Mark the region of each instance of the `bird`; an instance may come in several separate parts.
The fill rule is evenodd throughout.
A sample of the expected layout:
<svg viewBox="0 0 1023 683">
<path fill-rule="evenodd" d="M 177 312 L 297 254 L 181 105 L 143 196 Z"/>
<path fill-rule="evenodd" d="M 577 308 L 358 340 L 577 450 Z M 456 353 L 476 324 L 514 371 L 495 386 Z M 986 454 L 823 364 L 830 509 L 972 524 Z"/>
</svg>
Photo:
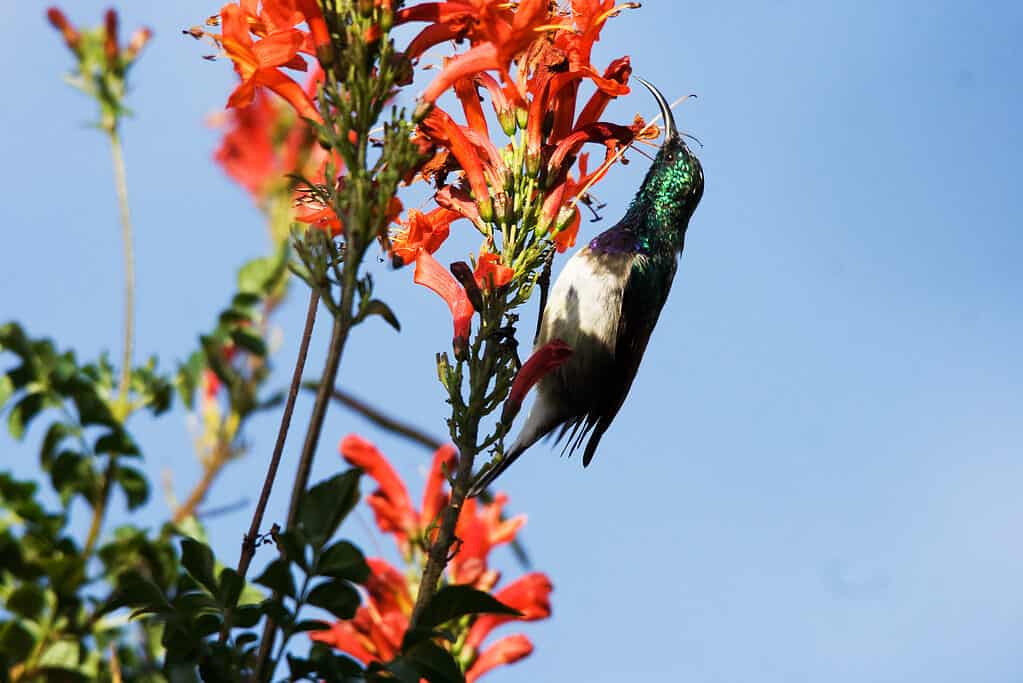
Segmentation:
<svg viewBox="0 0 1023 683">
<path fill-rule="evenodd" d="M 656 99 L 665 124 L 664 140 L 623 219 L 597 236 L 569 259 L 550 291 L 534 348 L 539 349 L 553 340 L 562 340 L 572 348 L 572 354 L 566 362 L 543 377 L 537 385 L 536 399 L 515 441 L 501 459 L 482 468 L 473 481 L 468 496 L 477 496 L 537 441 L 558 429 L 557 442 L 568 436 L 565 448 L 571 455 L 588 435 L 583 457 L 583 467 L 590 465 L 600 441 L 624 403 L 673 282 L 690 220 L 703 195 L 704 181 L 702 166 L 679 133 L 670 107 L 661 92 L 646 80 L 635 77 Z"/>
</svg>

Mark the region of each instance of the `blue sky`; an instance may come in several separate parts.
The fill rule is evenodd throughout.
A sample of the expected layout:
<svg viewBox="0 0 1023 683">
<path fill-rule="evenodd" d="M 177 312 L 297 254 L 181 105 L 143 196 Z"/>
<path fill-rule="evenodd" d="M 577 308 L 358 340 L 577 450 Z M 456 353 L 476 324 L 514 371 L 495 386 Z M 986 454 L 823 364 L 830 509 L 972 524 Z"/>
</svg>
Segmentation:
<svg viewBox="0 0 1023 683">
<path fill-rule="evenodd" d="M 632 392 L 589 470 L 540 444 L 502 478 L 513 511 L 530 514 L 523 537 L 536 566 L 555 582 L 553 619 L 523 628 L 538 646 L 529 661 L 489 676 L 492 681 L 903 681 L 1009 683 L 1023 678 L 1018 638 L 1023 622 L 1023 505 L 1023 396 L 1020 172 L 1023 74 L 1019 68 L 1023 7 L 1017 3 L 883 2 L 649 2 L 612 22 L 594 56 L 598 65 L 627 52 L 637 72 L 673 97 L 697 93 L 675 113 L 681 126 L 701 139 L 707 191 L 690 227 L 680 271 Z M 7 37 L 0 49 L 7 70 L 0 142 L 4 273 L 0 280 L 0 318 L 21 320 L 33 334 L 54 336 L 86 357 L 118 346 L 121 271 L 109 155 L 102 136 L 84 125 L 94 116 L 90 103 L 59 80 L 71 60 L 43 18 L 43 2 L 0 4 Z M 203 119 L 222 107 L 234 77 L 227 62 L 205 63 L 203 48 L 178 32 L 218 10 L 214 3 L 124 2 L 124 26 L 153 26 L 157 36 L 136 70 L 125 139 L 139 263 L 138 350 L 160 355 L 168 366 L 186 355 L 231 293 L 234 268 L 268 248 L 260 217 L 242 191 L 224 178 L 209 158 L 217 139 Z M 378 286 L 404 324 L 400 336 L 376 321 L 357 330 L 343 360 L 340 383 L 441 435 L 445 412 L 431 357 L 450 340 L 450 319 L 435 295 L 410 285 L 411 273 L 374 264 Z M 209 505 L 248 499 L 250 506 L 208 524 L 215 548 L 233 563 L 269 453 L 277 417 L 269 414 L 253 425 L 251 455 L 229 469 Z M 180 496 L 199 475 L 182 412 L 162 421 L 137 425 L 150 472 L 171 471 Z M 425 455 L 338 409 L 329 414 L 315 477 L 337 470 L 336 443 L 352 430 L 379 442 L 418 491 Z M 648 163 L 637 154 L 598 188 L 606 220 L 582 230 L 603 230 L 622 214 Z M 278 322 L 284 331 L 276 376 L 284 384 L 295 354 L 305 297 L 297 288 Z M 639 92 L 615 103 L 608 115 L 621 119 L 656 110 L 647 94 Z M 6 466 L 31 473 L 39 430 L 25 446 L 6 445 Z M 74 22 L 98 23 L 104 4 L 78 0 L 68 10 Z M 456 261 L 476 246 L 465 228 L 440 254 Z M 156 525 L 168 512 L 158 490 L 136 523 Z M 346 531 L 372 555 L 378 551 L 358 520 Z M 268 520 L 285 517 L 287 484 L 272 499 Z M 300 437 L 290 440 L 284 472 L 291 472 Z M 305 425 L 309 399 L 300 405 L 295 424 Z M 321 367 L 322 352 L 311 356 L 309 375 Z M 312 348 L 327 346 L 323 324 Z M 521 571 L 502 554 L 509 578 Z"/>
</svg>

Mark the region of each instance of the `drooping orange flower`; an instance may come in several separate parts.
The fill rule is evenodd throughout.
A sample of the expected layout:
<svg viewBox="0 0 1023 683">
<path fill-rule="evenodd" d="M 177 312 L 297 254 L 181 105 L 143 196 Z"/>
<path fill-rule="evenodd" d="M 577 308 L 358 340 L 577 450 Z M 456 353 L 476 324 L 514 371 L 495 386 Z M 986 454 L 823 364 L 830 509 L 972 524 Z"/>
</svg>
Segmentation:
<svg viewBox="0 0 1023 683">
<path fill-rule="evenodd" d="M 386 459 L 374 445 L 353 433 L 341 442 L 341 452 L 347 462 L 364 470 L 380 487 L 365 499 L 374 512 L 378 525 L 382 531 L 392 534 L 405 557 L 409 555 L 413 544 L 435 520 L 435 515 L 446 505 L 446 498 L 440 490 L 445 470 L 451 470 L 455 461 L 455 449 L 450 446 L 444 446 L 435 453 L 433 468 L 428 477 L 423 499 L 422 513 L 417 512 L 402 481 Z"/>
<path fill-rule="evenodd" d="M 454 336 L 453 345 L 457 351 L 465 348 L 469 335 L 472 317 L 475 311 L 462 285 L 426 250 L 420 250 L 417 255 L 414 282 L 427 287 L 442 297 L 448 305 L 452 315 L 454 327 Z"/>
<path fill-rule="evenodd" d="M 454 465 L 454 449 L 446 446 L 436 452 L 426 481 L 421 509 L 415 509 L 404 483 L 384 456 L 373 444 L 354 434 L 342 440 L 341 451 L 348 462 L 363 469 L 378 487 L 366 500 L 372 510 L 379 528 L 393 537 L 406 560 L 410 562 L 416 538 L 421 543 L 447 501 L 446 474 Z M 352 620 L 334 622 L 329 629 L 310 633 L 310 638 L 341 650 L 366 665 L 375 662 L 385 663 L 397 655 L 409 623 L 415 590 L 407 574 L 381 558 L 366 558 L 371 573 L 365 585 L 367 598 Z M 520 612 L 521 616 L 479 614 L 471 617 L 462 625 L 465 645 L 458 658 L 466 668 L 466 681 L 475 681 L 496 667 L 518 661 L 532 652 L 533 646 L 526 636 L 519 634 L 503 637 L 485 646 L 485 641 L 494 629 L 513 621 L 533 621 L 549 617 L 552 586 L 547 575 L 535 572 L 516 579 L 494 593 L 494 597 Z M 512 541 L 525 521 L 524 515 L 503 521 L 500 516 L 508 497 L 499 493 L 491 504 L 484 505 L 471 498 L 460 513 L 455 532 L 461 542 L 447 570 L 447 580 L 452 583 L 470 583 L 479 590 L 492 590 L 501 576 L 487 566 L 487 557 L 492 547 Z"/>
<path fill-rule="evenodd" d="M 294 28 L 282 28 L 268 33 L 257 42 L 253 41 L 250 31 L 249 14 L 240 5 L 228 4 L 221 9 L 222 36 L 221 42 L 242 81 L 231 94 L 227 103 L 227 107 L 243 107 L 253 102 L 256 87 L 267 87 L 291 104 L 300 116 L 316 121 L 321 121 L 311 99 L 299 84 L 280 71 L 280 67 L 297 68 L 299 64 L 305 65 L 298 54 L 306 39 L 303 32 Z"/>
</svg>

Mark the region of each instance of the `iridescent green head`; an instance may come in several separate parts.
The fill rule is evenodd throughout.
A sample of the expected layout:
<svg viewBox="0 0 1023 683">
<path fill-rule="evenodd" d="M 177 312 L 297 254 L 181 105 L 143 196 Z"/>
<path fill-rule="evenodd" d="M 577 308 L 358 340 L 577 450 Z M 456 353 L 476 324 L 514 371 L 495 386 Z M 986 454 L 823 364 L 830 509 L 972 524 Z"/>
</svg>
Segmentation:
<svg viewBox="0 0 1023 683">
<path fill-rule="evenodd" d="M 658 89 L 643 79 L 634 77 L 652 93 L 658 102 L 665 125 L 665 139 L 630 209 L 633 219 L 641 221 L 643 231 L 656 241 L 669 244 L 676 250 L 681 250 L 689 220 L 702 197 L 704 185 L 703 171 L 699 161 L 688 148 L 678 131 L 670 106 Z"/>
</svg>

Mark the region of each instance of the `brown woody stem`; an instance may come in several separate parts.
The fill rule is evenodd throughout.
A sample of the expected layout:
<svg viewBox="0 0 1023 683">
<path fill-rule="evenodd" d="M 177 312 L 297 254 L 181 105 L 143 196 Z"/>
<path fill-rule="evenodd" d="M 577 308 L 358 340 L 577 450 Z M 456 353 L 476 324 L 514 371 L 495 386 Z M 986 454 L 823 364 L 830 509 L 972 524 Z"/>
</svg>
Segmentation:
<svg viewBox="0 0 1023 683">
<path fill-rule="evenodd" d="M 240 577 L 244 580 L 255 553 L 256 542 L 281 459 L 304 369 L 319 303 L 319 294 L 314 288 L 310 293 L 310 297 L 301 341 L 277 437 L 260 496 L 253 514 L 248 533 L 244 536 L 237 571 Z M 230 629 L 230 613 L 225 619 L 221 634 L 221 642 L 225 642 Z"/>
</svg>

